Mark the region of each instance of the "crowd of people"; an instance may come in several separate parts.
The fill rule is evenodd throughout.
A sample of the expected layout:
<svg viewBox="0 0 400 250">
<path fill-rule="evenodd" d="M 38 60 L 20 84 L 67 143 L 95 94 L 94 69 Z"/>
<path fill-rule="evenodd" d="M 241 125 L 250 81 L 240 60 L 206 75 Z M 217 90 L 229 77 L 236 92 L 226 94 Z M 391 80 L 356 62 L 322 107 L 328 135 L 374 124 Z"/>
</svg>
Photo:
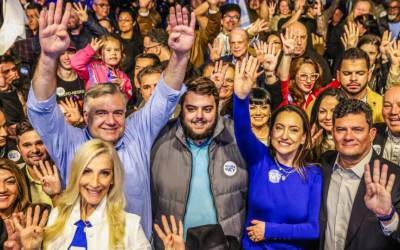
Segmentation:
<svg viewBox="0 0 400 250">
<path fill-rule="evenodd" d="M 189 1 L 155 0 L 124 1 L 120 0 L 19 0 L 16 7 L 8 0 L 0 2 L 0 31 L 12 23 L 14 9 L 22 9 L 27 20 L 24 38 L 17 38 L 0 58 L 0 249 L 12 250 L 63 249 L 137 249 L 197 250 L 274 249 L 379 250 L 400 249 L 400 0 L 196 0 Z"/>
</svg>

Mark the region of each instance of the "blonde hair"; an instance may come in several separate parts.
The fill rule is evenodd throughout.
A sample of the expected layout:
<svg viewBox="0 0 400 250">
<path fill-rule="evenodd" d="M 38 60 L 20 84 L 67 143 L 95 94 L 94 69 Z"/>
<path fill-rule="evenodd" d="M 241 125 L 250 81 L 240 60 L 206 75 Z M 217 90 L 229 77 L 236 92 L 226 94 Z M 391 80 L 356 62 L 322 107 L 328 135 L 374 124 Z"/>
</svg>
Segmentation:
<svg viewBox="0 0 400 250">
<path fill-rule="evenodd" d="M 65 225 L 67 220 L 70 216 L 74 206 L 80 200 L 79 185 L 80 179 L 84 170 L 91 161 L 96 157 L 102 154 L 106 154 L 110 157 L 113 167 L 113 183 L 110 188 L 107 196 L 106 211 L 109 229 L 109 249 L 124 249 L 124 244 L 119 245 L 125 234 L 125 217 L 124 210 L 126 203 L 123 187 L 123 182 L 124 172 L 118 155 L 112 144 L 103 141 L 99 139 L 93 139 L 80 146 L 71 164 L 71 171 L 69 180 L 69 184 L 64 192 L 58 200 L 56 201 L 55 206 L 58 210 L 58 216 L 53 225 L 45 228 L 44 241 L 44 248 L 47 249 L 47 244 L 61 235 L 64 231 Z"/>
</svg>

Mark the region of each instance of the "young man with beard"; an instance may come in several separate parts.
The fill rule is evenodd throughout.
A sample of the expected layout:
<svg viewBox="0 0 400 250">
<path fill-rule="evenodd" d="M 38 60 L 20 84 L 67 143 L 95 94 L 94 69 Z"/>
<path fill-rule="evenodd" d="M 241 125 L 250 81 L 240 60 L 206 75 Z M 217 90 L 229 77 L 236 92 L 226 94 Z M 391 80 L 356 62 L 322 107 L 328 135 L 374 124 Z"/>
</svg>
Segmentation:
<svg viewBox="0 0 400 250">
<path fill-rule="evenodd" d="M 400 165 L 400 94 L 400 86 L 394 86 L 387 90 L 384 95 L 383 100 L 383 108 L 382 112 L 383 116 L 385 122 L 376 124 L 375 125 L 377 132 L 373 145 L 374 150 L 382 157 L 387 160 L 395 164 Z"/>
<path fill-rule="evenodd" d="M 45 146 L 38 134 L 33 128 L 29 122 L 25 121 L 17 124 L 17 145 L 20 152 L 25 163 L 22 169 L 28 184 L 28 188 L 30 197 L 30 201 L 33 203 L 41 203 L 45 204 L 52 205 L 52 198 L 44 192 L 42 180 L 38 177 L 35 171 L 34 167 L 38 168 L 41 161 L 43 163 L 49 160 L 49 157 Z M 58 191 L 52 195 L 56 195 L 61 192 L 61 184 Z M 57 180 L 59 184 L 62 183 L 58 180 Z"/>
<path fill-rule="evenodd" d="M 336 78 L 340 83 L 341 87 L 349 98 L 356 99 L 360 100 L 369 104 L 373 112 L 373 123 L 383 122 L 382 111 L 382 96 L 372 90 L 368 86 L 368 82 L 371 78 L 372 72 L 370 69 L 369 57 L 365 52 L 360 49 L 356 48 L 352 48 L 344 52 L 343 57 L 336 74 Z"/>
<path fill-rule="evenodd" d="M 209 224 L 220 224 L 225 235 L 233 236 L 239 239 L 243 231 L 243 225 L 245 213 L 247 189 L 247 173 L 246 166 L 237 147 L 233 131 L 233 125 L 231 119 L 225 119 L 218 115 L 218 104 L 219 98 L 218 91 L 211 79 L 200 77 L 187 85 L 187 91 L 181 98 L 181 114 L 179 119 L 173 120 L 164 127 L 153 146 L 151 154 L 152 204 L 154 223 L 161 223 L 161 215 L 166 214 L 174 215 L 176 219 L 183 221 L 185 236 L 188 229 Z M 161 249 L 162 243 L 157 237 L 155 243 L 156 249 Z"/>
</svg>

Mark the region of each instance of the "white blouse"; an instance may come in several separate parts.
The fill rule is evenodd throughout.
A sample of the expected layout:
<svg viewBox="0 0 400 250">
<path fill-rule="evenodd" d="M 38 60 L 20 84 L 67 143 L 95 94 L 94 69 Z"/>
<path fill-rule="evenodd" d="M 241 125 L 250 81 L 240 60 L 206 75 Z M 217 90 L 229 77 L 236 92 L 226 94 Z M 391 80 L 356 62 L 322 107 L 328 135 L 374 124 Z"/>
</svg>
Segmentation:
<svg viewBox="0 0 400 250">
<path fill-rule="evenodd" d="M 104 198 L 88 219 L 92 226 L 85 229 L 87 240 L 87 245 L 89 250 L 109 250 L 109 229 L 106 212 L 106 198 Z M 151 247 L 145 235 L 140 222 L 140 218 L 138 215 L 125 212 L 125 235 L 122 243 L 127 250 L 151 250 Z M 67 219 L 64 231 L 60 237 L 53 241 L 48 243 L 48 249 L 53 250 L 67 250 L 73 239 L 77 226 L 74 224 L 81 219 L 80 214 L 80 202 L 77 202 L 74 206 L 69 219 Z M 47 226 L 53 225 L 58 215 L 58 209 L 54 208 L 50 214 Z"/>
</svg>

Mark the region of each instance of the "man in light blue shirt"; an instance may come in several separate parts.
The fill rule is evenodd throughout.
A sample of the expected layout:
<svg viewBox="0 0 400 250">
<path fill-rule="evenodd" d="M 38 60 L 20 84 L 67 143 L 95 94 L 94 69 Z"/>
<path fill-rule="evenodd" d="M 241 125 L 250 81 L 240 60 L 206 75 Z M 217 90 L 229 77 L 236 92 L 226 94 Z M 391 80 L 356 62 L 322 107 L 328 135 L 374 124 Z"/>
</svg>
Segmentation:
<svg viewBox="0 0 400 250">
<path fill-rule="evenodd" d="M 99 138 L 114 144 L 117 150 L 125 169 L 125 193 L 127 200 L 127 211 L 138 214 L 142 218 L 141 222 L 147 237 L 150 238 L 152 222 L 151 215 L 149 161 L 149 154 L 153 141 L 170 116 L 173 112 L 181 94 L 184 90 L 183 82 L 191 48 L 194 40 L 195 17 L 192 12 L 190 25 L 186 16 L 188 12 L 179 6 L 170 9 L 170 23 L 172 28 L 168 43 L 172 51 L 171 59 L 163 73 L 152 97 L 140 111 L 133 114 L 125 120 L 126 100 L 117 86 L 111 83 L 100 84 L 87 91 L 85 96 L 84 113 L 84 119 L 88 128 L 81 129 L 70 126 L 64 120 L 63 114 L 56 104 L 56 77 L 57 59 L 69 46 L 70 41 L 67 31 L 67 24 L 72 6 L 67 3 L 64 14 L 62 14 L 62 0 L 58 0 L 56 8 L 52 2 L 48 10 L 41 13 L 39 34 L 41 47 L 41 55 L 36 69 L 28 99 L 28 115 L 31 122 L 43 140 L 51 156 L 59 168 L 64 184 L 68 181 L 70 163 L 77 148 L 84 142 L 93 138 Z"/>
</svg>

